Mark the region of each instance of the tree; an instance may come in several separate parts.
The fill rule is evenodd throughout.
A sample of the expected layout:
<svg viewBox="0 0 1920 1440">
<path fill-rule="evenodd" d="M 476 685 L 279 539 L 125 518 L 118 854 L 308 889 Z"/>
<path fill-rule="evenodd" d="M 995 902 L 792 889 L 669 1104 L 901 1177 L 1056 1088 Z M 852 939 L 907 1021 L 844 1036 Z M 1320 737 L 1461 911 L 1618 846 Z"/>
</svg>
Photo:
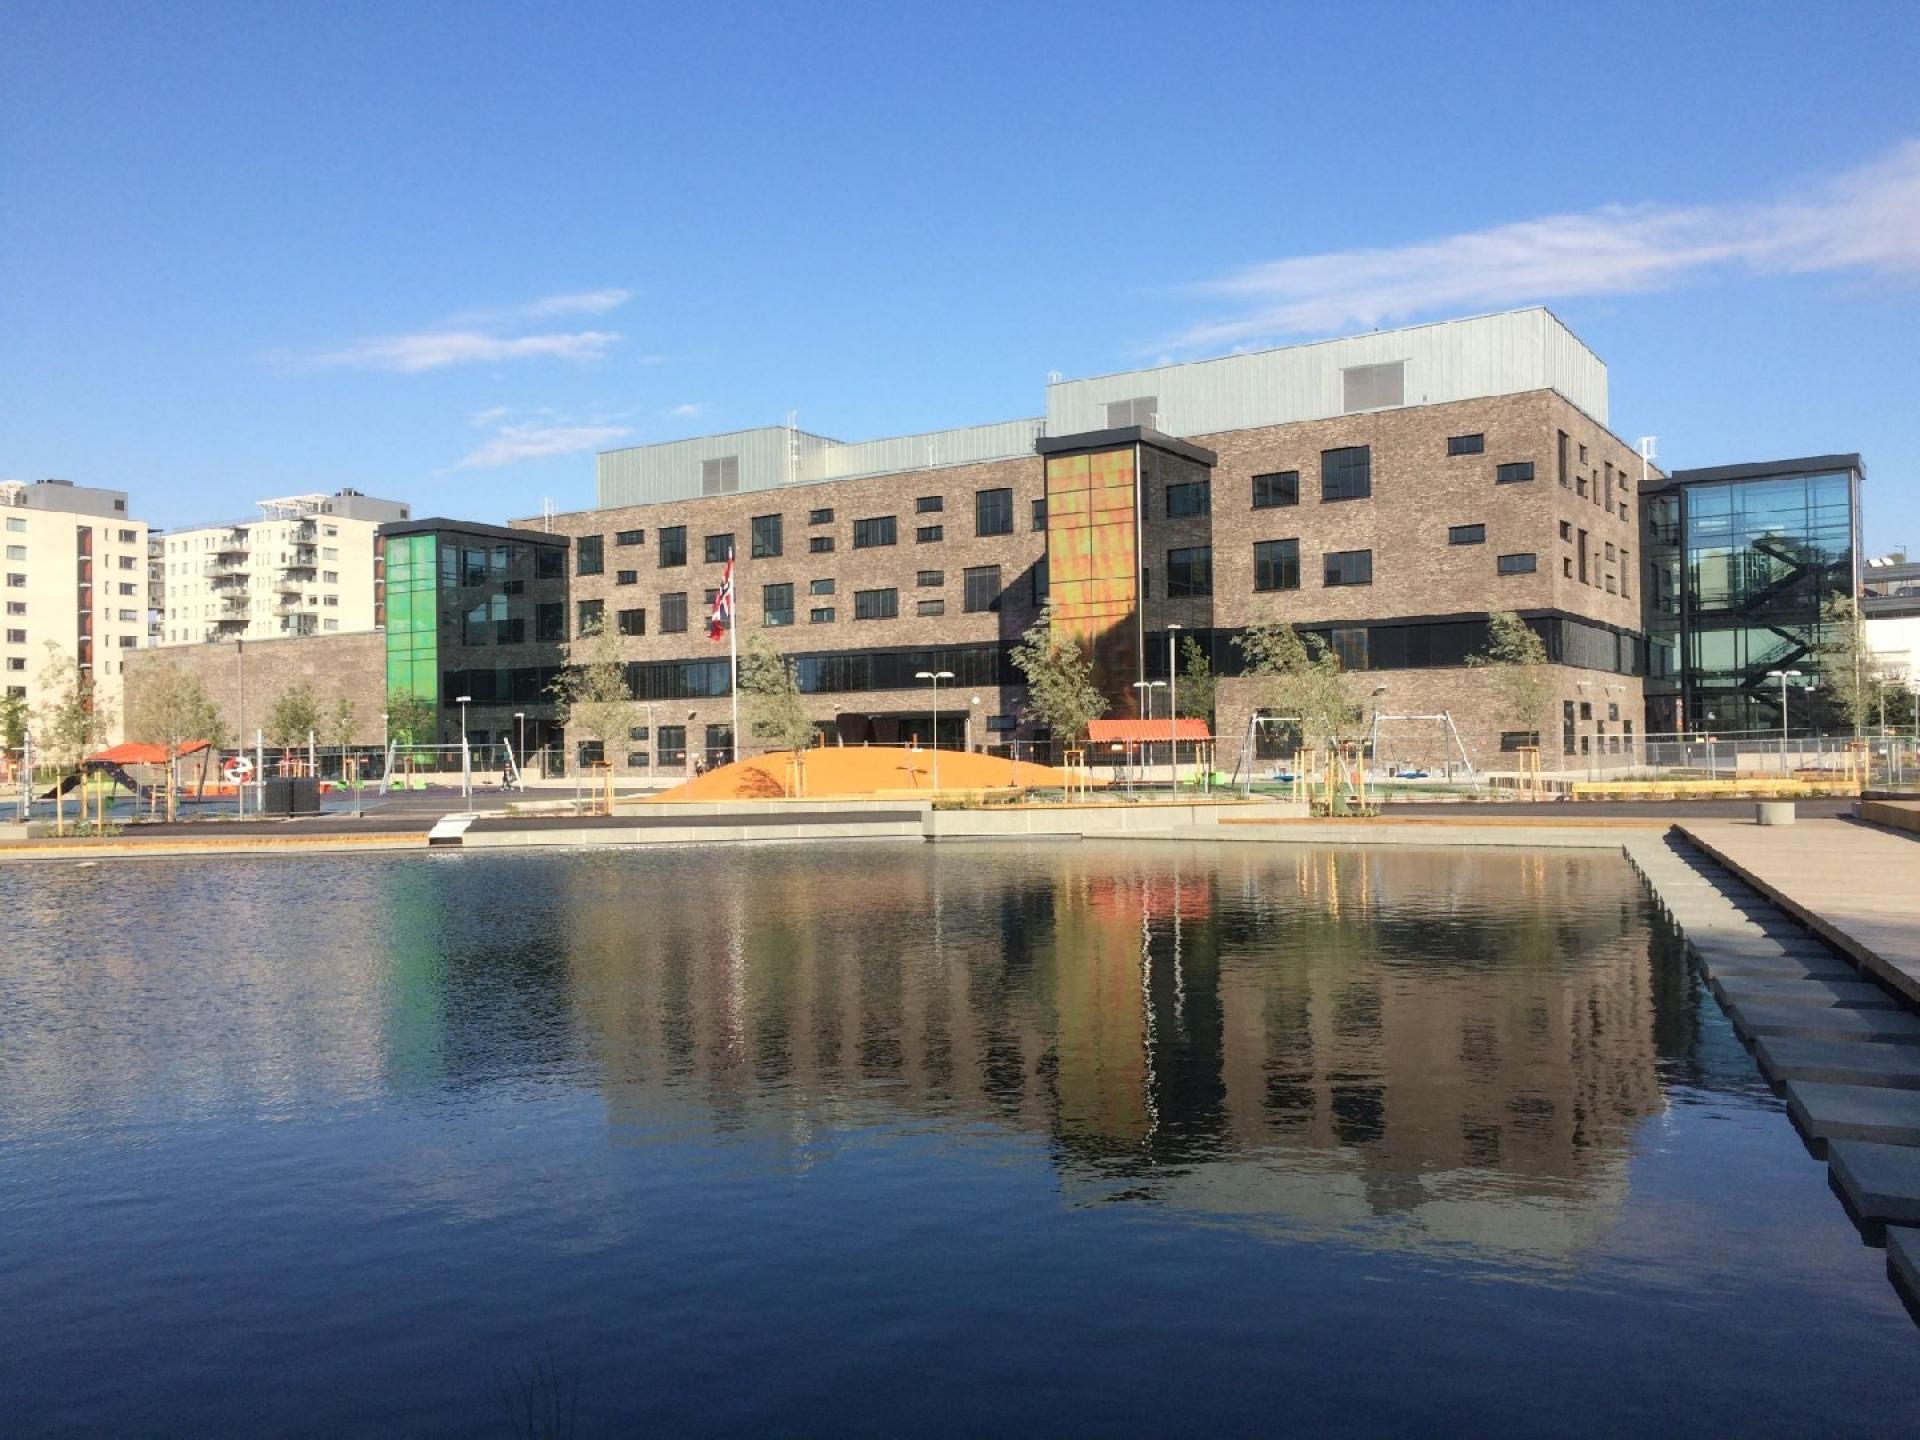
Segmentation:
<svg viewBox="0 0 1920 1440">
<path fill-rule="evenodd" d="M 0 698 L 0 752 L 10 755 L 23 749 L 29 723 L 29 709 L 23 694 L 9 694 Z"/>
<path fill-rule="evenodd" d="M 426 745 L 434 743 L 437 736 L 437 709 L 432 701 L 410 690 L 403 689 L 389 693 L 387 700 L 387 730 L 390 738 L 404 745 Z"/>
<path fill-rule="evenodd" d="M 1213 672 L 1206 651 L 1193 636 L 1183 638 L 1180 649 L 1182 666 L 1178 686 L 1178 712 L 1181 716 L 1204 719 L 1211 725 L 1215 712 L 1217 685 L 1217 678 Z"/>
<path fill-rule="evenodd" d="M 1348 680 L 1335 653 L 1319 635 L 1300 636 L 1290 624 L 1262 623 L 1251 626 L 1235 643 L 1242 653 L 1244 672 L 1256 680 L 1256 704 L 1274 715 L 1296 719 L 1304 742 L 1316 748 L 1337 743 L 1341 732 L 1356 722 L 1359 712 L 1348 694 Z"/>
<path fill-rule="evenodd" d="M 267 741 L 282 749 L 290 748 L 304 742 L 320 726 L 320 712 L 310 686 L 305 681 L 286 687 L 272 703 L 264 728 Z"/>
<path fill-rule="evenodd" d="M 1070 633 L 1054 630 L 1051 606 L 1044 606 L 1035 624 L 1015 644 L 1011 659 L 1029 686 L 1027 708 L 1059 740 L 1070 743 L 1085 739 L 1091 721 L 1105 714 L 1110 705 L 1092 681 L 1093 662 Z"/>
<path fill-rule="evenodd" d="M 564 649 L 566 663 L 551 686 L 558 708 L 557 719 L 577 742 L 584 739 L 598 742 L 604 759 L 624 740 L 633 722 L 635 704 L 627 680 L 618 637 L 597 619 L 590 621 Z"/>
<path fill-rule="evenodd" d="M 337 698 L 333 707 L 325 719 L 325 738 L 340 751 L 340 773 L 343 783 L 348 780 L 347 750 L 353 742 L 358 722 L 357 707 L 349 697 L 342 695 Z"/>
<path fill-rule="evenodd" d="M 129 686 L 127 701 L 127 731 L 129 738 L 162 746 L 166 753 L 167 820 L 177 819 L 177 772 L 180 753 L 190 741 L 205 741 L 211 744 L 223 726 L 199 676 L 187 673 L 175 664 L 167 663 L 147 668 Z"/>
<path fill-rule="evenodd" d="M 748 700 L 748 734 L 772 748 L 790 750 L 801 756 L 813 743 L 817 729 L 806 710 L 794 664 L 775 648 L 770 638 L 763 633 L 755 633 L 739 663 L 740 694 Z"/>
<path fill-rule="evenodd" d="M 1468 656 L 1466 664 L 1483 672 L 1491 692 L 1493 712 L 1504 728 L 1538 734 L 1556 689 L 1543 639 L 1513 611 L 1489 614 L 1489 640 L 1486 652 Z"/>
<path fill-rule="evenodd" d="M 44 700 L 34 720 L 37 747 L 55 769 L 57 783 L 71 772 L 80 770 L 87 756 L 96 748 L 111 726 L 110 715 L 95 694 L 90 675 L 54 641 L 47 644 L 48 659 L 37 680 Z M 64 835 L 64 798 L 56 787 L 56 833 Z M 81 776 L 80 801 L 84 818 L 87 791 Z"/>
<path fill-rule="evenodd" d="M 1864 621 L 1856 602 L 1849 596 L 1835 591 L 1821 605 L 1821 637 L 1816 650 L 1821 683 L 1842 720 L 1858 738 L 1876 717 L 1884 680 L 1879 659 L 1868 644 Z"/>
</svg>

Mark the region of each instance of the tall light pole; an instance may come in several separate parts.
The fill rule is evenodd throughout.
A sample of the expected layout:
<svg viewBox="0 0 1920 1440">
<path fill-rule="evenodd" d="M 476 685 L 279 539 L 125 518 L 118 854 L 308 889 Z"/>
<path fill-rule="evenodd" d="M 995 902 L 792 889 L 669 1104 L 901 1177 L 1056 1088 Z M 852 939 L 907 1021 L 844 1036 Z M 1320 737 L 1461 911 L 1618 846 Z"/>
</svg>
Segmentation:
<svg viewBox="0 0 1920 1440">
<path fill-rule="evenodd" d="M 1169 719 L 1170 737 L 1170 793 L 1177 794 L 1177 675 L 1176 634 L 1182 627 L 1177 623 L 1168 623 L 1170 715 Z"/>
<path fill-rule="evenodd" d="M 467 735 L 467 707 L 471 699 L 470 695 L 462 695 L 455 698 L 461 710 L 462 761 L 463 765 L 463 798 L 470 803 L 471 797 L 471 771 Z"/>
<path fill-rule="evenodd" d="M 524 767 L 526 762 L 525 743 L 525 712 L 514 712 L 517 730 L 516 749 L 516 767 L 520 772 L 523 783 L 524 781 Z M 521 787 L 524 791 L 524 782 Z"/>
<path fill-rule="evenodd" d="M 1140 680 L 1133 683 L 1132 687 L 1138 692 L 1138 700 L 1143 721 L 1152 721 L 1152 692 L 1156 689 L 1168 688 L 1167 682 L 1162 680 Z M 1143 771 L 1147 762 L 1143 759 L 1142 763 Z"/>
<path fill-rule="evenodd" d="M 1788 683 L 1790 679 L 1800 678 L 1803 672 L 1796 669 L 1778 669 L 1769 671 L 1766 678 L 1779 680 L 1781 689 L 1781 769 L 1784 777 L 1786 766 L 1786 755 L 1789 731 L 1788 694 Z"/>
<path fill-rule="evenodd" d="M 971 740 L 972 714 L 981 707 L 982 701 L 980 695 L 973 695 L 970 700 L 969 709 L 966 713 L 966 725 L 963 738 L 965 749 L 971 754 Z"/>
<path fill-rule="evenodd" d="M 938 685 L 941 680 L 953 681 L 955 675 L 950 671 L 923 671 L 916 672 L 915 678 L 930 681 L 932 686 L 932 745 L 933 749 L 932 784 L 935 793 L 940 789 L 939 767 L 938 710 Z"/>
</svg>

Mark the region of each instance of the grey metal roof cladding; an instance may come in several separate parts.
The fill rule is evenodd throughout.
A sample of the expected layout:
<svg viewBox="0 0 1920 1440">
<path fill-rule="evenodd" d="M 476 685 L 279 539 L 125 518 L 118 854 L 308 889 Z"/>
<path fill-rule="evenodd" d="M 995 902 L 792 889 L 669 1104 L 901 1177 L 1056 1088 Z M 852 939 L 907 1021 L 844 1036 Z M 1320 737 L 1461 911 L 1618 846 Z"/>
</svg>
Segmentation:
<svg viewBox="0 0 1920 1440">
<path fill-rule="evenodd" d="M 1688 484 L 1757 479 L 1773 476 L 1851 471 L 1866 476 L 1859 453 L 1844 453 L 1735 464 L 1693 469 L 1677 469 L 1669 473 L 1670 484 Z"/>
<path fill-rule="evenodd" d="M 604 452 L 598 456 L 598 506 L 606 508 L 698 497 L 702 460 L 737 457 L 740 492 L 1032 455 L 1039 438 L 1110 429 L 1108 406 L 1153 397 L 1153 428 L 1167 436 L 1184 437 L 1325 418 L 1389 405 L 1348 403 L 1351 396 L 1376 393 L 1375 387 L 1348 384 L 1347 370 L 1400 365 L 1399 404 L 1413 406 L 1537 390 L 1554 390 L 1603 425 L 1607 423 L 1607 377 L 1605 365 L 1547 309 L 1529 308 L 1048 384 L 1045 417 L 849 443 L 778 425 Z"/>
</svg>

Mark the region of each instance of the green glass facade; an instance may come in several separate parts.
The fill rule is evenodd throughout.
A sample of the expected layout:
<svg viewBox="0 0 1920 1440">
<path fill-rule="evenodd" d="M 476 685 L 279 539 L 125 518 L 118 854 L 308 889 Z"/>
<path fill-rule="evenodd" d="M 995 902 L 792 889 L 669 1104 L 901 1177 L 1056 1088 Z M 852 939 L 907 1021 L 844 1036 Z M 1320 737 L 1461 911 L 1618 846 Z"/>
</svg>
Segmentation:
<svg viewBox="0 0 1920 1440">
<path fill-rule="evenodd" d="M 384 544 L 384 565 L 387 668 L 387 691 L 390 696 L 407 691 L 438 706 L 440 694 L 438 604 L 438 536 L 430 533 L 392 536 Z"/>
</svg>

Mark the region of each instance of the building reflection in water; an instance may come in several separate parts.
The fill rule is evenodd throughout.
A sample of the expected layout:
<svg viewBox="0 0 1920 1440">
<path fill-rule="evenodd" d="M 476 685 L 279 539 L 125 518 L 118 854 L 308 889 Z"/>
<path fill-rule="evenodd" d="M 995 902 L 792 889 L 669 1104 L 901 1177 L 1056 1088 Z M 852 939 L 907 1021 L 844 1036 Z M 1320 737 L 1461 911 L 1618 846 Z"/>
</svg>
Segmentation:
<svg viewBox="0 0 1920 1440">
<path fill-rule="evenodd" d="M 759 1132 L 792 1147 L 797 1165 L 820 1130 L 853 1124 L 986 1122 L 1046 1140 L 1069 1203 L 1144 1203 L 1247 1223 L 1358 1230 L 1388 1244 L 1455 1243 L 1547 1259 L 1571 1253 L 1605 1226 L 1623 1198 L 1633 1129 L 1663 1106 L 1649 926 L 1631 872 L 1613 856 L 1086 844 L 1056 847 L 925 847 L 772 861 L 769 852 L 680 871 L 673 903 L 647 904 L 628 865 L 573 865 L 552 902 L 568 928 L 564 959 L 575 1015 L 617 1129 L 637 1135 L 671 1122 Z"/>
</svg>

